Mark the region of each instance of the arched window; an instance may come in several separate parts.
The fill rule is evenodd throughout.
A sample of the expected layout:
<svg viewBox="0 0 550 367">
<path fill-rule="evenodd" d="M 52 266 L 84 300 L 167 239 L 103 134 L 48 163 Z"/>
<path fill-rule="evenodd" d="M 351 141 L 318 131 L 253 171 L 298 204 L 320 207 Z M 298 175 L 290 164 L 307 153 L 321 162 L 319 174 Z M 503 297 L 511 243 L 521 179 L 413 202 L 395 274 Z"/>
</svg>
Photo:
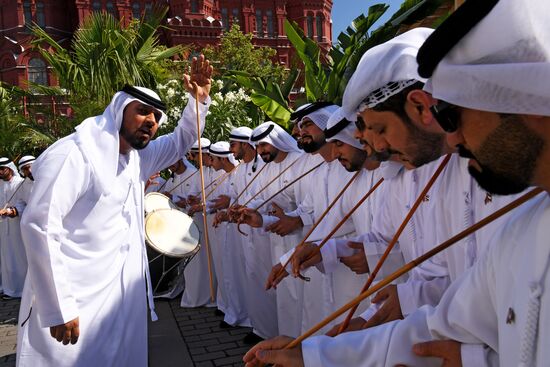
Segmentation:
<svg viewBox="0 0 550 367">
<path fill-rule="evenodd" d="M 274 27 L 273 18 L 273 13 L 271 10 L 267 10 L 266 12 L 267 22 L 267 29 L 268 37 L 273 38 L 275 37 Z"/>
<path fill-rule="evenodd" d="M 227 31 L 228 31 L 230 27 L 229 23 L 228 10 L 227 8 L 222 8 L 221 11 L 222 22 L 223 28 Z"/>
<path fill-rule="evenodd" d="M 25 25 L 30 26 L 32 23 L 32 17 L 31 4 L 30 0 L 24 0 L 23 5 L 24 15 L 24 19 Z"/>
<path fill-rule="evenodd" d="M 262 11 L 259 9 L 257 9 L 256 12 L 256 24 L 257 36 L 260 37 L 264 37 L 263 28 L 263 22 Z"/>
<path fill-rule="evenodd" d="M 322 42 L 323 40 L 323 15 L 321 14 L 317 14 L 316 18 L 316 22 L 317 38 L 318 42 Z"/>
<path fill-rule="evenodd" d="M 138 2 L 134 2 L 132 5 L 132 14 L 133 18 L 138 19 L 142 16 L 141 15 L 140 5 Z"/>
<path fill-rule="evenodd" d="M 191 0 L 191 12 L 193 13 L 197 13 L 199 12 L 198 1 L 196 0 Z"/>
<path fill-rule="evenodd" d="M 28 78 L 29 82 L 32 82 L 36 84 L 43 85 L 48 85 L 47 76 L 47 70 L 46 65 L 44 61 L 38 58 L 34 58 L 29 61 L 28 66 L 27 71 L 28 69 Z"/>
<path fill-rule="evenodd" d="M 101 11 L 101 5 L 99 1 L 94 1 L 92 5 L 92 9 L 94 12 L 98 12 Z"/>
<path fill-rule="evenodd" d="M 41 2 L 37 2 L 36 5 L 36 15 L 37 23 L 40 27 L 44 27 L 46 26 L 44 8 L 44 4 Z"/>
<path fill-rule="evenodd" d="M 313 17 L 312 15 L 308 15 L 307 18 L 307 35 L 309 38 L 313 38 L 314 34 L 313 29 Z"/>
<path fill-rule="evenodd" d="M 115 10 L 113 3 L 110 0 L 108 3 L 107 1 L 106 8 L 107 12 L 113 16 L 114 17 L 116 17 Z"/>
</svg>

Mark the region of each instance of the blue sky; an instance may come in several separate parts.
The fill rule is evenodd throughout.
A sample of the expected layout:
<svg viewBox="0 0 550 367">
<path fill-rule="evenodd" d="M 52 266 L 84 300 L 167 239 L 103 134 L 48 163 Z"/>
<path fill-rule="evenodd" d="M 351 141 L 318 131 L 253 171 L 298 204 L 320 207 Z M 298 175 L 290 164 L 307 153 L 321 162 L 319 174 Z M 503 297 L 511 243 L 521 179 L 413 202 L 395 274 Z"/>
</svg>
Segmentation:
<svg viewBox="0 0 550 367">
<path fill-rule="evenodd" d="M 403 0 L 333 0 L 332 16 L 333 26 L 333 41 L 337 38 L 339 34 L 347 28 L 352 23 L 350 22 L 362 13 L 366 15 L 368 8 L 372 5 L 379 3 L 385 3 L 391 6 L 390 7 L 378 22 L 383 22 L 386 20 L 394 13 L 398 10 Z M 372 29 L 376 29 L 376 24 Z"/>
</svg>

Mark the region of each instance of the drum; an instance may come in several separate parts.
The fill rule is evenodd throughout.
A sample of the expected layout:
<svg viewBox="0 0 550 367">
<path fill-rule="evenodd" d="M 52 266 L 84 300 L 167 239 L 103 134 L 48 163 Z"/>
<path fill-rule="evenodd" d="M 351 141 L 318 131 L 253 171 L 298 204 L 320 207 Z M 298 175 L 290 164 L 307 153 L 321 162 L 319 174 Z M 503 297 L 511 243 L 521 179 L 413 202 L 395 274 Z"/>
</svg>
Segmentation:
<svg viewBox="0 0 550 367">
<path fill-rule="evenodd" d="M 200 249 L 200 232 L 190 216 L 176 209 L 163 208 L 151 211 L 145 218 L 145 230 L 146 242 L 149 246 L 147 250 L 149 261 L 149 267 L 153 291 L 153 295 L 158 298 L 174 298 L 183 291 L 185 282 L 183 275 L 184 268 Z"/>
<path fill-rule="evenodd" d="M 156 210 L 161 209 L 177 209 L 177 207 L 166 195 L 156 192 L 152 192 L 145 195 L 144 204 L 144 209 L 146 214 L 151 213 Z"/>
</svg>

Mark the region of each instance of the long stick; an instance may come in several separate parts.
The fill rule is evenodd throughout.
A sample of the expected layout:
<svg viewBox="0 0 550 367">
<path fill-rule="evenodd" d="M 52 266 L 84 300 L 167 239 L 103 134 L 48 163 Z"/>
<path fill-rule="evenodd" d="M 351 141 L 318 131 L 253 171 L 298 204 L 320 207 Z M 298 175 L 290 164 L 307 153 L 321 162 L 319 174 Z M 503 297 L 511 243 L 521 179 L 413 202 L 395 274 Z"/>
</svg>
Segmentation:
<svg viewBox="0 0 550 367">
<path fill-rule="evenodd" d="M 378 283 L 368 290 L 362 293 L 330 315 L 305 333 L 287 345 L 284 349 L 289 349 L 295 347 L 305 339 L 309 337 L 347 311 L 358 304 L 365 299 L 430 258 L 443 251 L 449 247 L 467 237 L 471 234 L 502 216 L 517 207 L 544 191 L 540 188 L 536 188 L 517 199 L 471 226 L 424 254 L 408 263 Z"/>
<path fill-rule="evenodd" d="M 240 198 L 246 191 L 249 187 L 264 169 L 266 168 L 269 163 L 265 164 L 262 167 L 251 180 L 245 187 L 241 192 L 236 198 L 231 206 L 232 206 L 238 203 L 238 201 Z"/>
<path fill-rule="evenodd" d="M 198 89 L 198 85 L 194 82 L 195 96 L 196 119 L 198 142 L 199 170 L 200 174 L 201 184 L 202 207 L 203 219 L 205 238 L 205 245 L 207 253 L 207 259 L 209 276 L 210 294 L 211 301 L 214 302 L 215 297 L 215 293 L 214 289 L 211 259 L 211 253 L 209 244 L 208 225 L 207 220 L 205 191 L 203 166 L 202 151 L 200 135 L 200 119 L 199 110 Z"/>
<path fill-rule="evenodd" d="M 294 161 L 271 180 L 263 187 L 250 198 L 243 206 L 246 206 L 269 186 L 278 178 L 283 174 L 297 162 L 300 158 L 299 156 L 295 161 Z"/>
<path fill-rule="evenodd" d="M 376 277 L 379 271 L 385 262 L 391 251 L 394 247 L 403 231 L 418 208 L 423 201 L 426 195 L 450 160 L 452 154 L 447 154 L 434 173 L 417 199 L 388 245 L 384 253 L 377 263 L 374 269 L 369 276 L 360 293 L 364 292 L 369 288 Z M 351 309 L 347 316 L 338 329 L 338 334 L 345 330 L 348 326 L 352 318 L 358 307 L 358 305 Z"/>
<path fill-rule="evenodd" d="M 319 224 L 324 218 L 340 198 L 361 172 L 359 169 L 352 177 L 321 215 L 312 226 L 299 244 L 295 248 L 295 249 L 304 244 Z M 292 254 L 279 271 L 275 279 L 279 277 L 286 267 L 294 257 L 295 251 Z"/>
<path fill-rule="evenodd" d="M 200 170 L 197 170 L 190 175 L 181 182 L 174 187 L 170 190 L 169 189 L 168 193 L 171 193 L 177 188 L 183 184 L 196 174 Z"/>
<path fill-rule="evenodd" d="M 221 179 L 207 195 L 206 193 L 206 198 L 208 198 L 221 184 L 222 183 L 230 176 L 232 172 L 236 172 L 234 171 L 239 167 L 240 163 L 230 171 L 225 173 Z"/>
<path fill-rule="evenodd" d="M 26 176 L 17 187 L 5 204 L 2 210 L 5 210 L 11 201 L 12 199 L 18 191 L 23 185 L 26 179 Z"/>
<path fill-rule="evenodd" d="M 324 163 L 324 161 L 318 164 L 302 174 L 296 178 L 279 190 L 274 194 L 257 207 L 256 210 L 258 210 L 270 201 L 276 196 L 298 181 L 316 169 Z"/>
<path fill-rule="evenodd" d="M 331 231 L 314 249 L 314 251 L 305 261 L 310 260 L 315 254 L 321 250 L 321 249 L 332 237 L 340 228 L 351 216 L 363 203 L 381 184 L 384 180 L 383 176 L 356 204 L 342 219 Z M 308 279 L 302 276 L 301 275 L 300 279 Z"/>
</svg>

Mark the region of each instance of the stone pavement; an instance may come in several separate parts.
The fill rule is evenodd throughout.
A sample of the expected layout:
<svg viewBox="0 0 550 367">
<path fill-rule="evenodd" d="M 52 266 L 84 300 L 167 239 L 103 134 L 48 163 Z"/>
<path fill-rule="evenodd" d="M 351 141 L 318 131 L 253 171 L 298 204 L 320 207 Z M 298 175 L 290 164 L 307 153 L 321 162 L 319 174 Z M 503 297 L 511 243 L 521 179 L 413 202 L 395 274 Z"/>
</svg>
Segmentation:
<svg viewBox="0 0 550 367">
<path fill-rule="evenodd" d="M 198 308 L 183 308 L 179 307 L 180 297 L 172 301 L 156 300 L 156 308 L 159 319 L 156 323 L 149 322 L 149 367 L 180 367 L 195 366 L 199 367 L 214 366 L 243 366 L 242 357 L 249 348 L 241 342 L 244 336 L 251 328 L 238 328 L 222 329 L 218 327 L 222 317 L 214 315 L 215 309 L 202 307 Z M 0 299 L 0 367 L 15 367 L 16 336 L 17 332 L 16 323 L 20 301 L 16 300 L 5 301 Z"/>
</svg>

